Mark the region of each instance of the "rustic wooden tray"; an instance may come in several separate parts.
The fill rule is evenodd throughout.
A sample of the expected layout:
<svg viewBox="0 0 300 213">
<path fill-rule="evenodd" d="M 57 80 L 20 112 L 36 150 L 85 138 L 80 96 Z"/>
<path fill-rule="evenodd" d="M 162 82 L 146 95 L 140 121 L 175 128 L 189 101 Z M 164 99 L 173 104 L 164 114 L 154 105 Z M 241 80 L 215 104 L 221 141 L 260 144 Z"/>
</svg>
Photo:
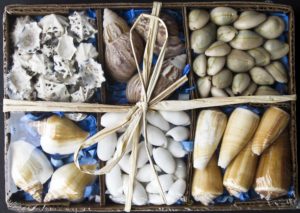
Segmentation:
<svg viewBox="0 0 300 213">
<path fill-rule="evenodd" d="M 293 185 L 295 188 L 295 198 L 283 199 L 278 199 L 270 201 L 258 200 L 243 202 L 236 202 L 233 204 L 221 204 L 206 206 L 194 202 L 191 196 L 191 190 L 192 172 L 193 170 L 191 153 L 188 157 L 187 168 L 187 178 L 188 186 L 185 195 L 186 202 L 182 205 L 176 205 L 168 206 L 164 205 L 158 206 L 151 205 L 143 206 L 133 206 L 131 211 L 207 211 L 226 210 L 281 209 L 293 208 L 297 205 L 299 197 L 298 192 L 298 176 L 296 126 L 296 106 L 295 102 L 281 104 L 275 104 L 290 112 L 291 116 L 290 126 L 290 137 L 292 153 L 293 173 Z M 11 62 L 12 44 L 11 46 L 10 34 L 14 21 L 17 16 L 30 15 L 34 16 L 39 15 L 45 15 L 53 13 L 66 15 L 71 10 L 84 10 L 89 8 L 96 9 L 98 30 L 98 42 L 99 62 L 104 65 L 104 44 L 102 36 L 102 23 L 103 19 L 102 15 L 104 7 L 116 10 L 135 8 L 152 8 L 152 3 L 96 3 L 94 4 L 65 4 L 59 5 L 55 4 L 45 5 L 10 5 L 5 8 L 3 22 L 3 40 L 4 52 L 3 56 L 4 76 L 4 89 L 6 86 L 6 77 Z M 162 8 L 175 9 L 182 12 L 184 29 L 188 59 L 188 63 L 192 64 L 192 53 L 189 41 L 190 33 L 187 22 L 187 15 L 189 10 L 193 8 L 203 8 L 210 9 L 219 6 L 231 6 L 239 11 L 248 10 L 253 10 L 265 12 L 281 12 L 286 13 L 289 17 L 289 23 L 288 42 L 290 46 L 289 57 L 289 72 L 290 76 L 289 85 L 289 94 L 296 94 L 295 79 L 295 50 L 294 39 L 295 41 L 294 28 L 294 14 L 293 9 L 289 6 L 276 4 L 252 2 L 175 2 L 171 3 L 164 3 Z M 6 183 L 6 201 L 9 209 L 20 211 L 70 211 L 74 212 L 83 211 L 103 212 L 112 211 L 122 211 L 124 206 L 107 202 L 105 194 L 105 185 L 104 176 L 99 176 L 101 200 L 99 204 L 82 203 L 76 204 L 68 202 L 53 202 L 48 204 L 33 202 L 27 202 L 19 200 L 11 196 L 8 185 Z M 10 142 L 10 135 L 8 132 L 8 125 L 9 113 L 5 113 L 5 167 L 6 181 L 8 178 L 7 154 Z M 196 116 L 199 110 L 192 110 L 191 138 L 194 137 Z M 105 86 L 102 86 L 101 96 L 102 102 L 105 103 Z M 190 72 L 189 81 L 192 86 L 194 82 L 193 72 Z M 193 91 L 192 99 L 199 96 Z M 101 114 L 97 114 L 99 127 Z M 257 106 L 264 106 L 261 103 Z M 8 98 L 7 93 L 4 97 Z"/>
</svg>

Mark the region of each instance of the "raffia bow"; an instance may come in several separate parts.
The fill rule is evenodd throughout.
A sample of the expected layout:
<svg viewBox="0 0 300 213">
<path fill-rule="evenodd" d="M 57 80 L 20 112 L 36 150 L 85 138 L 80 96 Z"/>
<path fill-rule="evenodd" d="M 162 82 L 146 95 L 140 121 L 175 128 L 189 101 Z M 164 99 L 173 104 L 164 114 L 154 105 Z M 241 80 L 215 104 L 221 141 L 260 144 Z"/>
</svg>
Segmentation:
<svg viewBox="0 0 300 213">
<path fill-rule="evenodd" d="M 142 88 L 141 93 L 141 99 L 135 106 L 121 106 L 101 104 L 75 103 L 50 102 L 40 101 L 21 101 L 6 99 L 3 102 L 3 112 L 22 111 L 41 111 L 86 112 L 127 112 L 127 116 L 115 126 L 103 129 L 85 141 L 78 148 L 74 155 L 74 161 L 77 167 L 83 172 L 95 175 L 102 175 L 110 172 L 121 159 L 124 155 L 128 146 L 131 145 L 130 170 L 128 188 L 126 195 L 125 211 L 130 211 L 136 171 L 136 163 L 138 152 L 138 145 L 142 128 L 144 135 L 146 151 L 156 180 L 160 189 L 160 194 L 165 203 L 167 203 L 166 198 L 161 186 L 148 149 L 146 114 L 148 110 L 155 110 L 178 111 L 189 110 L 203 108 L 248 103 L 276 103 L 296 100 L 296 95 L 270 96 L 250 96 L 228 97 L 217 97 L 183 101 L 179 100 L 169 101 L 162 101 L 178 88 L 184 84 L 188 79 L 185 75 L 157 96 L 151 99 L 151 95 L 155 87 L 159 76 L 163 61 L 168 37 L 168 32 L 165 23 L 158 17 L 161 7 L 161 3 L 154 2 L 152 13 L 151 15 L 145 14 L 141 14 L 132 27 L 130 31 L 130 40 Z M 83 149 L 91 146 L 95 144 L 100 140 L 122 128 L 126 128 L 121 140 L 117 147 L 113 157 L 104 167 L 96 170 L 82 168 L 79 162 L 79 152 Z M 150 22 L 148 38 L 146 44 L 143 61 L 143 70 L 141 71 L 138 63 L 133 45 L 132 34 L 137 23 L 143 17 L 148 18 Z M 154 47 L 159 23 L 165 28 L 166 35 L 164 43 L 157 61 L 152 72 L 152 60 Z"/>
</svg>

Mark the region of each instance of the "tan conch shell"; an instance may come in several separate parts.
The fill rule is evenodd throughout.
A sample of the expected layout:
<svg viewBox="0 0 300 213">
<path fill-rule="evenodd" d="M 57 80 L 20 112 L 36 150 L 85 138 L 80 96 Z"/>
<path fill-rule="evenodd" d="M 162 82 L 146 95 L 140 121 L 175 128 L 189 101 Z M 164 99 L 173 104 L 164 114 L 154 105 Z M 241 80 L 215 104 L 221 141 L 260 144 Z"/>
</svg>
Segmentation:
<svg viewBox="0 0 300 213">
<path fill-rule="evenodd" d="M 64 117 L 62 118 L 56 115 L 53 115 L 41 121 L 36 121 L 31 124 L 36 127 L 38 132 L 41 136 L 41 140 L 40 138 L 42 149 L 49 154 L 61 154 L 61 155 L 74 153 L 78 145 L 84 142 L 84 141 L 89 135 L 89 133 L 85 131 L 80 128 L 72 121 Z"/>
<path fill-rule="evenodd" d="M 231 114 L 229 118 L 225 132 L 223 138 L 219 157 L 218 161 L 218 165 L 223 168 L 226 168 L 233 159 L 245 146 L 250 140 L 253 136 L 256 130 L 259 123 L 259 116 L 250 110 L 242 108 L 236 108 Z"/>
<path fill-rule="evenodd" d="M 267 200 L 273 199 L 279 197 L 286 195 L 291 182 L 292 176 L 291 160 L 290 149 L 289 135 L 287 131 L 284 131 L 277 139 L 261 156 L 256 174 L 255 186 L 255 190 L 261 197 Z"/>
<path fill-rule="evenodd" d="M 256 155 L 260 155 L 264 150 L 274 142 L 286 127 L 288 124 L 290 116 L 287 112 L 277 107 L 269 107 L 264 114 L 253 138 L 252 150 Z"/>
<path fill-rule="evenodd" d="M 126 82 L 131 78 L 134 73 L 136 69 L 136 64 L 132 52 L 129 35 L 129 28 L 125 21 L 114 12 L 106 8 L 104 9 L 103 24 L 103 33 L 105 44 L 105 57 L 106 67 L 109 71 L 110 76 L 118 81 L 122 82 Z M 144 45 L 142 40 L 136 32 L 132 34 L 133 38 L 137 60 L 140 63 L 142 59 L 144 49 Z"/>
<path fill-rule="evenodd" d="M 11 159 L 11 172 L 12 178 L 15 184 L 20 188 L 31 195 L 37 202 L 42 202 L 42 198 L 43 184 L 50 178 L 53 173 L 53 169 L 49 161 L 45 155 L 38 149 L 36 147 L 25 141 L 20 140 L 11 143 L 9 152 Z"/>
<path fill-rule="evenodd" d="M 83 199 L 85 187 L 92 184 L 96 180 L 96 176 L 84 173 L 79 170 L 74 163 L 70 163 L 61 167 L 55 171 L 52 177 L 50 184 L 49 190 L 45 197 L 44 202 L 49 202 L 55 200 L 61 199 L 65 199 L 74 202 L 79 202 Z M 94 169 L 96 167 L 93 165 L 82 165 L 82 168 Z"/>
<path fill-rule="evenodd" d="M 243 192 L 247 192 L 250 188 L 252 185 L 254 179 L 257 166 L 258 158 L 259 157 L 254 154 L 253 154 L 251 149 L 252 143 L 253 142 L 249 142 L 246 147 L 242 150 L 226 169 L 223 181 L 224 186 L 226 187 L 230 194 L 239 197 L 239 194 Z"/>
<path fill-rule="evenodd" d="M 162 71 L 158 80 L 155 88 L 152 94 L 152 97 L 156 97 L 158 95 L 163 91 L 169 86 L 181 77 L 182 73 L 182 71 L 186 62 L 186 54 L 181 54 L 183 55 L 179 55 L 174 58 L 169 59 L 163 62 L 162 69 Z M 131 103 L 135 103 L 139 101 L 140 100 L 141 90 L 141 84 L 138 73 L 137 75 L 136 73 L 130 80 L 127 85 L 126 92 L 126 96 L 129 102 Z"/>
<path fill-rule="evenodd" d="M 193 158 L 193 163 L 194 167 L 201 170 L 205 168 L 208 163 L 213 155 L 223 135 L 227 122 L 227 116 L 220 111 L 214 110 L 202 110 L 198 117 L 195 135 L 194 147 Z"/>
<path fill-rule="evenodd" d="M 196 169 L 194 171 L 192 186 L 192 194 L 193 198 L 197 201 L 199 201 L 204 205 L 208 205 L 213 202 L 213 198 L 214 199 L 223 193 L 223 189 L 221 171 L 219 167 L 217 165 L 217 159 L 216 155 L 214 155 L 209 162 L 207 166 L 204 170 L 200 170 Z"/>
</svg>

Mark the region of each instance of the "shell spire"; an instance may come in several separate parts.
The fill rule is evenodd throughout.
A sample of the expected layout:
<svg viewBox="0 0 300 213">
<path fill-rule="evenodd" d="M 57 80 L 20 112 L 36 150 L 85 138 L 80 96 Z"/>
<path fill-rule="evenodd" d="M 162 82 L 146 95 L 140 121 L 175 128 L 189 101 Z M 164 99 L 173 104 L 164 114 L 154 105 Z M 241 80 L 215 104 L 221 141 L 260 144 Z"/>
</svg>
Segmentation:
<svg viewBox="0 0 300 213">
<path fill-rule="evenodd" d="M 50 154 L 69 154 L 73 153 L 78 145 L 84 142 L 84 141 L 89 135 L 89 133 L 83 130 L 79 127 L 72 121 L 64 117 L 62 118 L 56 115 L 53 115 L 41 121 L 33 122 L 31 125 L 36 127 L 38 132 L 41 136 L 41 143 L 42 149 L 46 152 Z"/>
<path fill-rule="evenodd" d="M 195 138 L 193 157 L 193 162 L 194 168 L 200 169 L 204 169 L 210 160 L 214 153 L 217 147 L 220 142 L 227 124 L 227 116 L 223 113 L 219 111 L 215 110 L 202 110 L 198 117 Z"/>
<path fill-rule="evenodd" d="M 234 158 L 252 138 L 256 130 L 259 123 L 259 116 L 255 113 L 248 109 L 242 108 L 236 108 L 232 113 L 229 118 L 226 129 L 224 134 L 220 152 L 218 163 L 219 166 L 225 169 Z"/>
<path fill-rule="evenodd" d="M 257 155 L 259 155 L 269 146 L 275 141 L 286 127 L 288 123 L 290 117 L 288 113 L 281 109 L 277 107 L 270 107 L 264 114 L 256 132 L 253 139 L 252 151 Z"/>
</svg>

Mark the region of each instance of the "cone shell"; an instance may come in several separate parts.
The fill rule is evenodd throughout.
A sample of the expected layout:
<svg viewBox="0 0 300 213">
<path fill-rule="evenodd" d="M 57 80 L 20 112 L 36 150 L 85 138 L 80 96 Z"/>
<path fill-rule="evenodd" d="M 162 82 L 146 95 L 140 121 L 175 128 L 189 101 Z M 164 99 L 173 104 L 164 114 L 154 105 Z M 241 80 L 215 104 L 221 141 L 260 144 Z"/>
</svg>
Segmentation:
<svg viewBox="0 0 300 213">
<path fill-rule="evenodd" d="M 196 201 L 200 201 L 202 204 L 207 205 L 213 202 L 213 199 L 222 194 L 223 192 L 222 178 L 220 169 L 217 165 L 217 160 L 216 155 L 214 155 L 204 170 L 200 170 L 196 169 L 194 171 L 192 186 L 192 195 Z"/>
<path fill-rule="evenodd" d="M 195 135 L 194 149 L 193 156 L 193 160 L 194 168 L 200 169 L 204 169 L 210 160 L 214 153 L 223 135 L 227 122 L 227 116 L 223 113 L 219 111 L 215 110 L 202 110 L 198 117 L 196 130 Z"/>
<path fill-rule="evenodd" d="M 240 193 L 248 191 L 252 185 L 255 175 L 257 166 L 258 158 L 259 157 L 254 154 L 253 155 L 251 148 L 252 144 L 251 142 L 247 144 L 247 145 L 237 156 L 228 167 L 226 170 L 223 181 L 223 185 L 226 187 L 230 194 L 235 196 L 238 197 Z"/>
<path fill-rule="evenodd" d="M 41 143 L 42 149 L 46 152 L 50 154 L 60 154 L 62 155 L 74 153 L 78 145 L 82 144 L 89 135 L 89 133 L 85 131 L 80 128 L 72 121 L 64 117 L 62 118 L 56 115 L 53 115 L 48 118 L 43 120 L 32 123 L 32 125 L 36 127 L 38 132 L 41 136 Z"/>
<path fill-rule="evenodd" d="M 224 134 L 220 152 L 218 163 L 219 167 L 226 168 L 232 160 L 243 148 L 250 140 L 252 138 L 259 123 L 259 116 L 250 110 L 242 108 L 236 108 L 232 113 L 229 118 L 226 129 Z"/>
<path fill-rule="evenodd" d="M 63 166 L 56 170 L 53 175 L 50 184 L 49 190 L 45 197 L 44 202 L 49 202 L 55 200 L 61 199 L 65 199 L 74 202 L 79 202 L 83 199 L 84 193 L 86 186 L 90 185 L 96 180 L 96 176 L 84 173 L 79 170 L 74 163 L 72 163 Z M 91 169 L 95 169 L 95 165 L 84 165 L 81 167 Z"/>
<path fill-rule="evenodd" d="M 281 109 L 277 107 L 271 107 L 266 110 L 266 111 L 263 116 L 256 132 L 253 139 L 252 150 L 256 155 L 260 155 L 264 150 L 274 142 L 286 127 L 288 125 L 289 119 L 290 117 L 288 113 Z"/>
<path fill-rule="evenodd" d="M 31 195 L 37 202 L 42 202 L 42 198 L 43 184 L 50 178 L 53 173 L 53 169 L 49 161 L 45 155 L 38 149 L 29 143 L 25 141 L 19 140 L 11 143 L 9 152 L 11 160 L 11 175 L 15 185 Z"/>
<path fill-rule="evenodd" d="M 268 200 L 276 198 L 282 196 L 286 195 L 288 193 L 288 189 L 290 185 L 292 176 L 291 169 L 290 149 L 289 136 L 288 132 L 284 131 L 277 139 L 272 146 L 267 149 L 262 155 L 260 159 L 256 175 L 255 186 L 255 191 L 263 198 Z"/>
</svg>

